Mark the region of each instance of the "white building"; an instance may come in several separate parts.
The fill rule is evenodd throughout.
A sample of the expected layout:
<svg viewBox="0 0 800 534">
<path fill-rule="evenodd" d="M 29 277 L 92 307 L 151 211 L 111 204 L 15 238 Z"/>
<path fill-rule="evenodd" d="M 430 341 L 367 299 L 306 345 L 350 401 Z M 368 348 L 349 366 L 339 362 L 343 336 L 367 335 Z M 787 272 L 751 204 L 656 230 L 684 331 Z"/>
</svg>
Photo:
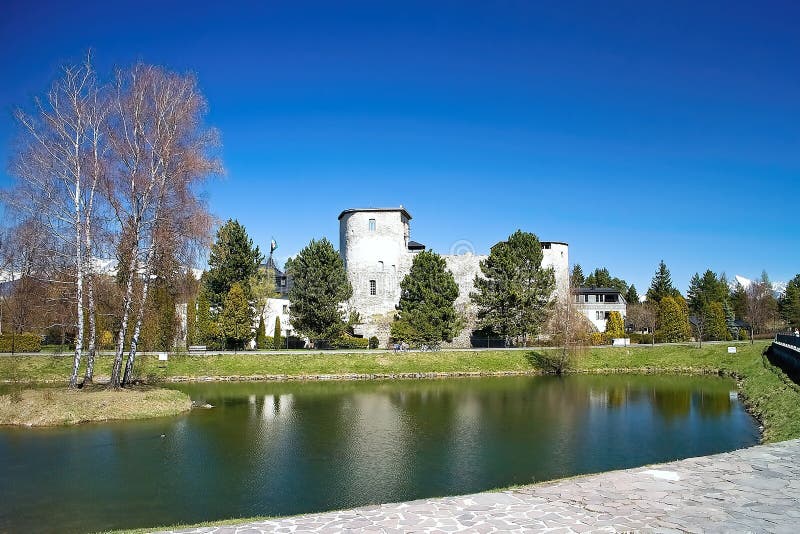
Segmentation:
<svg viewBox="0 0 800 534">
<path fill-rule="evenodd" d="M 599 332 L 605 332 L 608 318 L 611 312 L 615 311 L 619 312 L 623 320 L 623 325 L 626 318 L 626 302 L 619 290 L 613 288 L 581 287 L 572 290 L 578 310 L 583 313 Z"/>
</svg>

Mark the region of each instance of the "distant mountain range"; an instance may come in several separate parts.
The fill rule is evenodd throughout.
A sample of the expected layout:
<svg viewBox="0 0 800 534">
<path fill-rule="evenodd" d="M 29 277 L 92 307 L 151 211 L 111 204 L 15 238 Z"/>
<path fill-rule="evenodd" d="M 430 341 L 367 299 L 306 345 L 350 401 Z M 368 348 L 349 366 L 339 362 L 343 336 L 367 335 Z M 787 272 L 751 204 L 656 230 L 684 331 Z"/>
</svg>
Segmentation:
<svg viewBox="0 0 800 534">
<path fill-rule="evenodd" d="M 743 286 L 746 290 L 753 282 L 752 280 L 740 275 L 735 275 L 734 280 L 730 282 L 731 289 L 735 288 L 737 282 Z M 772 282 L 772 288 L 775 295 L 777 297 L 784 293 L 786 288 L 787 284 L 786 282 Z"/>
</svg>

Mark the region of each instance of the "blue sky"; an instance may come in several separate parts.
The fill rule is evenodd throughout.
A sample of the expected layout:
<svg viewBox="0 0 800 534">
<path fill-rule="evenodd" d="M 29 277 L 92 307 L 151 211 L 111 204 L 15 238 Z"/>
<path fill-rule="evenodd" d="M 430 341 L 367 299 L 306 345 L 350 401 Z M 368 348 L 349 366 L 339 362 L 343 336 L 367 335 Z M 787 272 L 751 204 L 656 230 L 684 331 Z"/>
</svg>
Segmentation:
<svg viewBox="0 0 800 534">
<path fill-rule="evenodd" d="M 202 7 L 200 2 L 31 3 L 7 1 L 0 22 L 0 159 L 7 162 L 15 128 L 10 112 L 45 91 L 62 63 L 76 60 L 91 46 L 101 75 L 138 60 L 196 72 L 211 107 L 207 122 L 221 130 L 226 176 L 207 187 L 210 206 L 220 219 L 238 218 L 264 249 L 274 235 L 280 260 L 297 251 L 311 238 L 325 236 L 338 243 L 337 213 L 348 207 L 404 205 L 413 214 L 412 237 L 440 252 L 448 252 L 455 241 L 468 240 L 480 254 L 518 228 L 535 232 L 541 239 L 570 242 L 570 258 L 588 270 L 601 265 L 644 291 L 660 259 L 665 259 L 679 288 L 684 290 L 692 273 L 708 268 L 756 278 L 765 268 L 773 280 L 786 280 L 800 272 L 800 219 L 795 211 L 800 173 L 800 7 L 791 3 L 671 2 L 267 2 L 258 6 L 230 1 Z M 2 171 L 0 186 L 11 179 Z"/>
</svg>

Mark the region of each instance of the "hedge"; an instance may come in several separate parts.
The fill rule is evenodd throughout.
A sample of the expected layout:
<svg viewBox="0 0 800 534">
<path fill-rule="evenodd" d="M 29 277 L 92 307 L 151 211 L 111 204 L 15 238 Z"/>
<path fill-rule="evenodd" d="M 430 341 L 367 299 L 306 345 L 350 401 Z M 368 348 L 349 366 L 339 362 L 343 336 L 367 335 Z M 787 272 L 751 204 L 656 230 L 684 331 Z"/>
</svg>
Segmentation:
<svg viewBox="0 0 800 534">
<path fill-rule="evenodd" d="M 22 334 L 4 334 L 0 335 L 0 352 L 14 352 L 41 352 L 41 336 L 30 333 L 24 333 Z"/>
<path fill-rule="evenodd" d="M 331 342 L 332 347 L 336 349 L 365 349 L 369 348 L 369 339 L 353 337 L 348 335 L 345 335 Z"/>
</svg>

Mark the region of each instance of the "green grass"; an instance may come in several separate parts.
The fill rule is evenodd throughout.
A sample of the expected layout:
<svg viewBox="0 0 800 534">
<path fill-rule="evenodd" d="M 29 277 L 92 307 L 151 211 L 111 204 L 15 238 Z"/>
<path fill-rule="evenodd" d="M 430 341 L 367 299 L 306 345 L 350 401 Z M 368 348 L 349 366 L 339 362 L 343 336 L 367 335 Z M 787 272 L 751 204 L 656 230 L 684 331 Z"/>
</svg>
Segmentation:
<svg viewBox="0 0 800 534">
<path fill-rule="evenodd" d="M 249 353 L 201 356 L 173 355 L 165 367 L 155 356 L 142 356 L 137 361 L 137 374 L 151 381 L 171 378 L 279 376 L 298 377 L 320 375 L 381 375 L 427 373 L 539 373 L 536 351 L 479 351 L 424 353 L 363 352 L 346 354 L 301 352 L 289 354 Z M 773 442 L 800 437 L 800 389 L 777 368 L 771 366 L 762 353 L 769 343 L 757 341 L 754 345 L 738 344 L 738 354 L 728 354 L 725 344 L 706 345 L 701 349 L 693 345 L 659 346 L 635 346 L 627 348 L 600 347 L 591 349 L 573 364 L 577 372 L 602 373 L 621 373 L 720 374 L 736 377 L 749 409 L 764 425 L 764 442 Z M 58 356 L 38 355 L 15 358 L 0 356 L 0 380 L 30 382 L 66 382 L 72 359 Z M 96 365 L 98 378 L 107 373 L 111 365 L 110 356 L 101 356 Z"/>
<path fill-rule="evenodd" d="M 78 391 L 59 388 L 48 387 L 9 392 L 0 396 L 0 425 L 45 426 L 68 425 L 89 422 L 126 419 L 139 419 L 174 415 L 191 409 L 191 399 L 183 392 L 168 389 L 146 388 L 128 389 L 121 391 L 111 391 L 104 388 L 94 388 L 90 391 Z"/>
</svg>

